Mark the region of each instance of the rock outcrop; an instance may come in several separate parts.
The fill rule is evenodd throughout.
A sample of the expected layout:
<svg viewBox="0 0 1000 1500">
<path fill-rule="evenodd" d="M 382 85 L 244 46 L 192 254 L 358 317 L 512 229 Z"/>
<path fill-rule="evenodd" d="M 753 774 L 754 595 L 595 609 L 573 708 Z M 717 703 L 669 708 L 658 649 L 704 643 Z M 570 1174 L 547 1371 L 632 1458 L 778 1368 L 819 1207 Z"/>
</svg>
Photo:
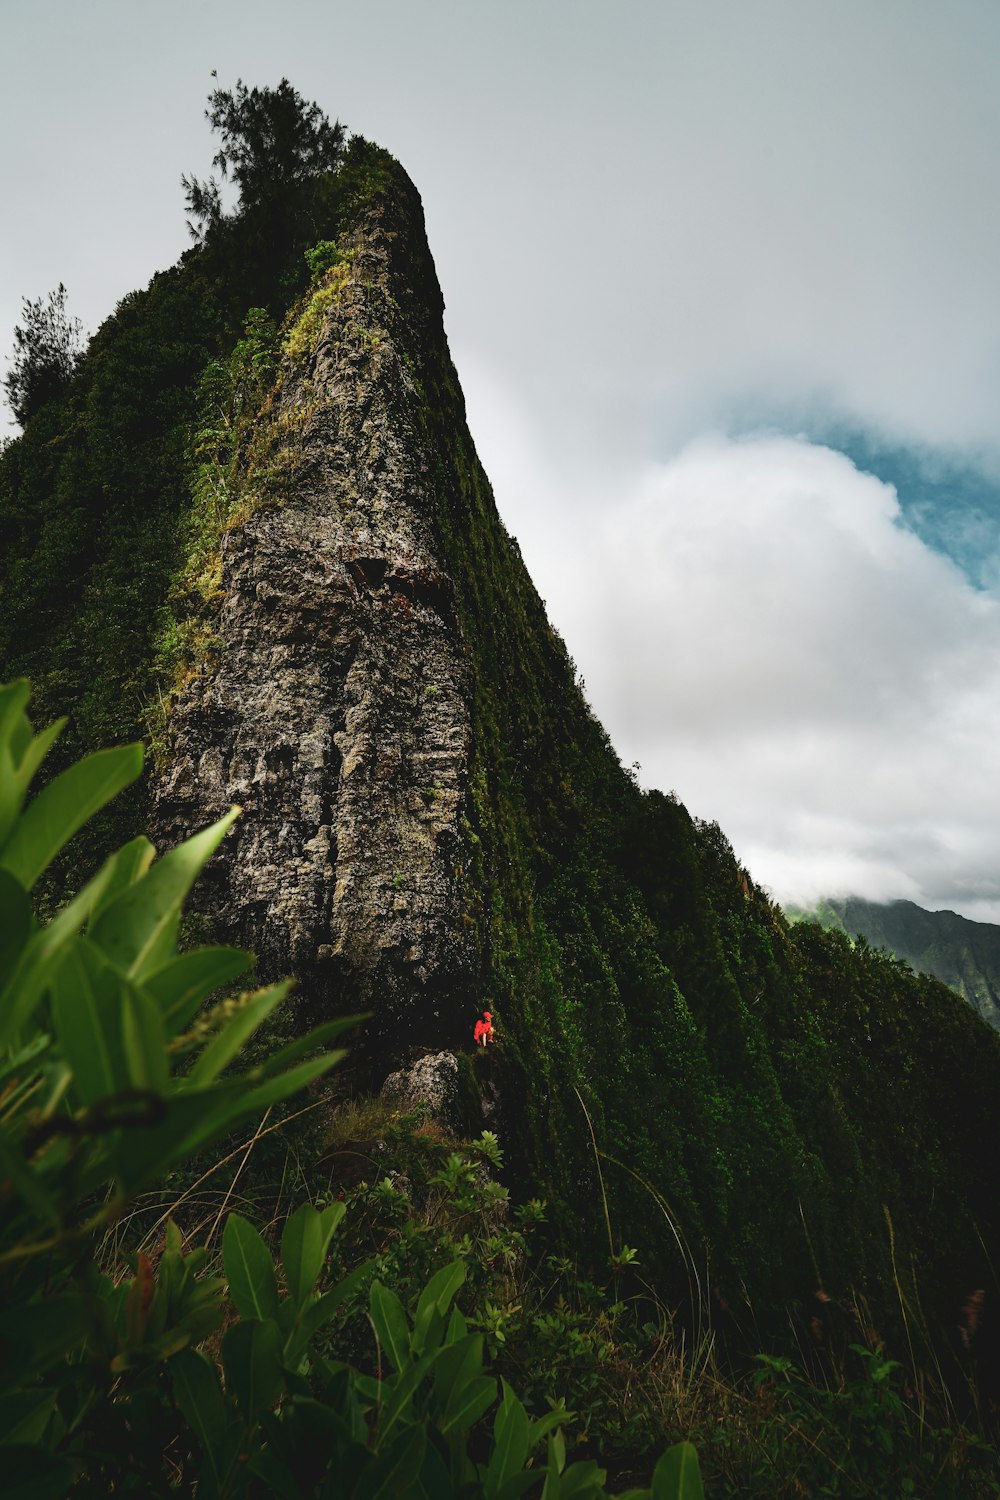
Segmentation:
<svg viewBox="0 0 1000 1500">
<path fill-rule="evenodd" d="M 428 319 L 441 331 L 441 299 L 424 239 L 419 198 L 410 186 L 371 204 L 343 245 L 342 271 L 307 344 L 286 355 L 274 419 L 298 429 L 292 476 L 285 506 L 259 512 L 223 538 L 223 590 L 217 666 L 191 684 L 171 715 L 172 762 L 156 793 L 160 839 L 171 843 L 236 802 L 245 810 L 217 865 L 209 906 L 213 927 L 254 949 L 264 977 L 295 972 L 310 1009 L 375 1008 L 379 1034 L 422 1027 L 421 1040 L 452 1037 L 470 982 L 462 919 L 463 816 L 469 739 L 468 658 L 454 615 L 452 585 L 444 566 L 430 496 L 434 462 L 422 434 L 418 383 L 411 353 L 426 345 Z"/>
</svg>

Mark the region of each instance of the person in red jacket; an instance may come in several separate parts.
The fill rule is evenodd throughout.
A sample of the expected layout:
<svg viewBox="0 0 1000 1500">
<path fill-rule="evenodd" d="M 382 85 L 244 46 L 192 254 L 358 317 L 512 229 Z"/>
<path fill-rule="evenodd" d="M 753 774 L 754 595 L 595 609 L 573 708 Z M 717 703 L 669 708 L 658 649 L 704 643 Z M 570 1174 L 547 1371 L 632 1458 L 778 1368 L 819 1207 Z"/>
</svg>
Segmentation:
<svg viewBox="0 0 1000 1500">
<path fill-rule="evenodd" d="M 474 1029 L 474 1040 L 476 1044 L 486 1045 L 494 1041 L 491 1013 L 485 1010 L 482 1019 L 477 1020 Z"/>
</svg>

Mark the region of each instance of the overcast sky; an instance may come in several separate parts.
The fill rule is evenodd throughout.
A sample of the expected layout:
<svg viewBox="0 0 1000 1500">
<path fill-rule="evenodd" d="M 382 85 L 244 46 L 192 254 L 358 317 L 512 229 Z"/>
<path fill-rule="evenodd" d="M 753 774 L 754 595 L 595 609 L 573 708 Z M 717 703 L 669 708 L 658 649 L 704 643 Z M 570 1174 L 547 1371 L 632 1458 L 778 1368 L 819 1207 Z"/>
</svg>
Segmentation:
<svg viewBox="0 0 1000 1500">
<path fill-rule="evenodd" d="M 72 309 L 92 332 L 121 296 L 173 261 L 186 245 L 180 172 L 206 173 L 214 147 L 202 111 L 212 82 L 291 83 L 351 128 L 390 148 L 420 187 L 474 435 L 504 515 L 625 763 L 640 761 L 643 784 L 676 790 L 695 815 L 718 819 L 755 877 L 783 902 L 847 893 L 912 900 L 1000 922 L 1000 142 L 1000 7 L 992 0 L 602 0 L 169 0 L 0 0 L 0 348 L 10 348 L 21 301 L 66 282 Z"/>
</svg>

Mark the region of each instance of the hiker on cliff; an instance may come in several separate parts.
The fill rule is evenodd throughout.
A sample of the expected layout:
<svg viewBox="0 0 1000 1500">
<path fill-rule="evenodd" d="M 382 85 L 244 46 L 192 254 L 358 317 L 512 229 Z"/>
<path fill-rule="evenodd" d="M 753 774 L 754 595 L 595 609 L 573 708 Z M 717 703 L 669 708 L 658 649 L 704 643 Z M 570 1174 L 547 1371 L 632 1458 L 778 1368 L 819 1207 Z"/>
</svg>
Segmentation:
<svg viewBox="0 0 1000 1500">
<path fill-rule="evenodd" d="M 482 1019 L 478 1019 L 474 1028 L 474 1040 L 476 1044 L 485 1046 L 494 1041 L 492 1019 L 490 1011 L 484 1011 Z"/>
</svg>

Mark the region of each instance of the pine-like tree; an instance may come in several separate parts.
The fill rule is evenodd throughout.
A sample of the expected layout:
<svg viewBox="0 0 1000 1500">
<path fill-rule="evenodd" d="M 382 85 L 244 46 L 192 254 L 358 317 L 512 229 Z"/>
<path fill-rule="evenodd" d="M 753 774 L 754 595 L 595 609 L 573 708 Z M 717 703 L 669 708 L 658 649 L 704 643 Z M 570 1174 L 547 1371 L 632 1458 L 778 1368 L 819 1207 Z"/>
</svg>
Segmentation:
<svg viewBox="0 0 1000 1500">
<path fill-rule="evenodd" d="M 82 326 L 79 319 L 69 317 L 66 308 L 67 290 L 61 282 L 56 291 L 34 301 L 23 299 L 23 321 L 14 331 L 15 347 L 10 370 L 3 382 L 12 413 L 21 426 L 59 392 L 76 367 L 82 348 Z"/>
<path fill-rule="evenodd" d="M 284 77 L 276 88 L 249 88 L 239 79 L 234 90 L 215 89 L 209 96 L 206 117 L 222 142 L 213 160 L 221 179 L 182 176 L 192 236 L 200 241 L 223 216 L 221 180 L 230 180 L 239 191 L 237 213 L 280 210 L 303 184 L 337 168 L 344 147 L 345 130 L 338 120 L 332 124 L 316 102 L 307 103 Z"/>
</svg>

